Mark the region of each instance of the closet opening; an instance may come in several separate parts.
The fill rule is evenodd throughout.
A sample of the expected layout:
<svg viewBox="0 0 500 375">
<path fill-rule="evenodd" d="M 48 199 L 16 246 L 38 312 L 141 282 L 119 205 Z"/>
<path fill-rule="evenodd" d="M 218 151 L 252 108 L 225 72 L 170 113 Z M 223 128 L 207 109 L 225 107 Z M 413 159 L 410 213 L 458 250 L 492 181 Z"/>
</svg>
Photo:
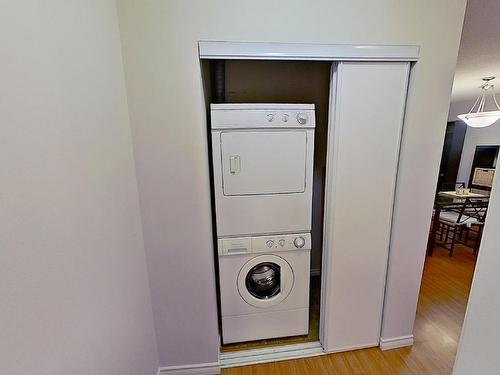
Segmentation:
<svg viewBox="0 0 500 375">
<path fill-rule="evenodd" d="M 221 343 L 220 360 L 221 368 L 377 347 L 383 350 L 413 344 L 413 337 L 388 337 L 383 335 L 383 314 L 400 151 L 411 62 L 418 60 L 418 46 L 374 46 L 304 45 L 264 43 L 198 42 L 204 94 L 211 174 L 212 204 L 215 252 L 214 260 L 218 294 Z"/>
<path fill-rule="evenodd" d="M 320 337 L 319 332 L 320 313 L 325 183 L 326 171 L 327 140 L 331 70 L 332 62 L 295 61 L 215 60 L 203 59 L 201 63 L 202 76 L 206 108 L 212 197 L 214 252 L 215 269 L 217 282 L 219 314 L 219 326 L 221 337 L 221 355 L 254 349 L 264 349 L 286 345 L 316 343 L 319 348 Z M 308 325 L 307 334 L 293 334 L 256 340 L 226 343 L 221 312 L 222 306 L 230 297 L 224 294 L 224 285 L 232 279 L 224 276 L 225 266 L 221 268 L 220 255 L 223 244 L 217 232 L 216 203 L 214 184 L 219 177 L 214 169 L 214 160 L 219 161 L 214 155 L 214 138 L 211 125 L 211 104 L 243 104 L 302 105 L 312 105 L 315 119 L 312 183 L 311 228 L 310 234 L 309 283 Z M 271 300 L 284 286 L 276 282 L 277 278 L 283 281 L 288 265 L 279 266 L 269 261 L 256 264 L 248 270 L 255 278 L 247 277 L 245 283 L 253 299 Z M 268 282 L 270 294 L 266 295 L 266 286 L 262 287 L 260 276 Z M 268 251 L 258 256 L 272 256 L 281 254 Z M 281 138 L 277 137 L 269 141 L 278 146 Z M 243 168 L 245 161 L 234 159 Z M 294 273 L 294 263 L 286 261 L 292 266 L 290 272 Z M 277 148 L 277 154 L 286 151 Z M 303 282 L 296 277 L 294 283 Z M 247 298 L 240 291 L 241 299 Z M 258 321 L 249 324 L 259 325 Z M 272 326 L 264 329 L 273 330 Z"/>
</svg>

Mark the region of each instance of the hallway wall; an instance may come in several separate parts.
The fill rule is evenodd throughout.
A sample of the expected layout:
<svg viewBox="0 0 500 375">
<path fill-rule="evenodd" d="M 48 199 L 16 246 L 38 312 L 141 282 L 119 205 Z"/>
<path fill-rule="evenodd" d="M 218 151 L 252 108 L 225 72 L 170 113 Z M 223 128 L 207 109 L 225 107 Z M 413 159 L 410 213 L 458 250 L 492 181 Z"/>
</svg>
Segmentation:
<svg viewBox="0 0 500 375">
<path fill-rule="evenodd" d="M 119 375 L 154 375 L 157 369 L 157 356 L 143 243 L 135 172 L 127 107 L 116 6 L 113 0 L 68 1 L 64 0 L 24 1 L 2 1 L 0 18 L 0 374 L 5 375 Z"/>
<path fill-rule="evenodd" d="M 472 374 L 497 375 L 500 370 L 500 359 L 498 355 L 498 348 L 500 344 L 500 326 L 499 322 L 500 300 L 500 279 L 498 272 L 500 265 L 500 254 L 498 246 L 500 239 L 500 189 L 500 180 L 497 173 L 494 181 L 482 240 L 477 261 L 464 323 L 462 329 L 453 375 L 468 375 Z"/>
</svg>

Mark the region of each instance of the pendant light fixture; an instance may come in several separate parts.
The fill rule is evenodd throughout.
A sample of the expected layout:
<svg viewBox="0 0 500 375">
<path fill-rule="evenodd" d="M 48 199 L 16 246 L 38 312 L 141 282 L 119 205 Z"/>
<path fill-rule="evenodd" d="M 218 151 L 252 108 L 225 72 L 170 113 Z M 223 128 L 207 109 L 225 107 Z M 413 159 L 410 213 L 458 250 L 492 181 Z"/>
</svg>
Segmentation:
<svg viewBox="0 0 500 375">
<path fill-rule="evenodd" d="M 464 121 L 468 126 L 480 128 L 489 126 L 495 123 L 500 117 L 500 106 L 497 101 L 495 96 L 494 85 L 490 82 L 496 78 L 493 76 L 483 78 L 484 83 L 480 86 L 481 92 L 471 109 L 467 114 L 462 114 L 457 116 L 460 120 Z M 484 111 L 486 101 L 489 95 L 491 95 L 493 102 L 497 109 L 493 111 Z"/>
</svg>

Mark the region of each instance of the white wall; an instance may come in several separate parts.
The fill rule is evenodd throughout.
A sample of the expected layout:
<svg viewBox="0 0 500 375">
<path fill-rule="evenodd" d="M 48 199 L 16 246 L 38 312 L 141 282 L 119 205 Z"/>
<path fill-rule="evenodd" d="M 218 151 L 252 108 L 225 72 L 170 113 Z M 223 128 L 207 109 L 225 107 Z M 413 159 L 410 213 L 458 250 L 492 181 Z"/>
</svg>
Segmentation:
<svg viewBox="0 0 500 375">
<path fill-rule="evenodd" d="M 451 102 L 450 105 L 448 115 L 448 121 L 456 121 L 458 120 L 457 115 L 469 112 L 470 109 L 474 103 L 476 97 L 470 100 L 456 101 Z"/>
<path fill-rule="evenodd" d="M 500 145 L 500 123 L 497 123 L 489 127 L 483 128 L 474 128 L 468 127 L 463 146 L 459 168 L 457 177 L 457 181 L 468 183 L 470 175 L 474 157 L 476 146 L 481 145 Z"/>
<path fill-rule="evenodd" d="M 498 270 L 500 269 L 500 255 L 498 243 L 500 242 L 500 192 L 500 180 L 497 175 L 494 181 L 488 214 L 475 271 L 466 314 L 463 326 L 453 373 L 455 375 L 468 375 L 472 374 L 491 375 L 498 375 L 500 371 L 500 358 L 497 351 L 500 346 L 500 292 L 500 279 Z"/>
<path fill-rule="evenodd" d="M 265 41 L 356 44 L 365 43 L 421 45 L 421 59 L 413 70 L 401 156 L 385 313 L 383 338 L 408 335 L 412 333 L 433 199 L 446 122 L 450 94 L 466 0 L 396 2 L 389 0 L 373 2 L 347 0 L 304 2 L 277 0 L 236 1 L 224 0 L 205 1 L 155 0 L 144 2 L 120 0 L 118 4 L 132 129 L 155 319 L 161 364 L 166 366 L 218 361 L 218 338 L 212 239 L 206 131 L 196 41 L 203 40 Z"/>
<path fill-rule="evenodd" d="M 500 123 L 498 123 L 486 128 L 474 128 L 468 127 L 465 138 L 457 177 L 457 182 L 464 182 L 468 183 L 471 171 L 476 146 L 483 145 L 500 145 Z M 451 102 L 448 117 L 448 121 L 457 121 L 457 115 L 468 112 L 474 103 L 474 100 Z"/>
<path fill-rule="evenodd" d="M 44 1 L 2 1 L 0 15 L 0 320 L 0 373 L 7 375 L 28 374 L 49 375 L 156 374 L 157 358 L 141 227 L 115 2 L 106 0 L 80 1 L 48 0 Z"/>
</svg>

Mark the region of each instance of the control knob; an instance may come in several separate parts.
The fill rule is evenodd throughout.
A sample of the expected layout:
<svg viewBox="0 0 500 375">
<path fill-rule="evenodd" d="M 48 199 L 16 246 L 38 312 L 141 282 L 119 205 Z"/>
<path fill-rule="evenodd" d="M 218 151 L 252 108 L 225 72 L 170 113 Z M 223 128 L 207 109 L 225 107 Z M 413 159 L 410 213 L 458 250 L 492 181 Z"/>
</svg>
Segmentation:
<svg viewBox="0 0 500 375">
<path fill-rule="evenodd" d="M 266 240 L 266 244 L 269 248 L 273 247 L 274 243 L 274 241 L 272 240 L 268 240 L 267 242 Z"/>
<path fill-rule="evenodd" d="M 305 244 L 305 240 L 301 235 L 300 237 L 296 237 L 293 242 L 296 248 L 302 248 Z"/>
<path fill-rule="evenodd" d="M 303 112 L 299 112 L 296 116 L 297 122 L 302 125 L 306 124 L 308 120 L 309 117 L 307 113 Z"/>
<path fill-rule="evenodd" d="M 272 122 L 274 119 L 274 114 L 268 114 L 266 115 L 268 122 Z"/>
</svg>

